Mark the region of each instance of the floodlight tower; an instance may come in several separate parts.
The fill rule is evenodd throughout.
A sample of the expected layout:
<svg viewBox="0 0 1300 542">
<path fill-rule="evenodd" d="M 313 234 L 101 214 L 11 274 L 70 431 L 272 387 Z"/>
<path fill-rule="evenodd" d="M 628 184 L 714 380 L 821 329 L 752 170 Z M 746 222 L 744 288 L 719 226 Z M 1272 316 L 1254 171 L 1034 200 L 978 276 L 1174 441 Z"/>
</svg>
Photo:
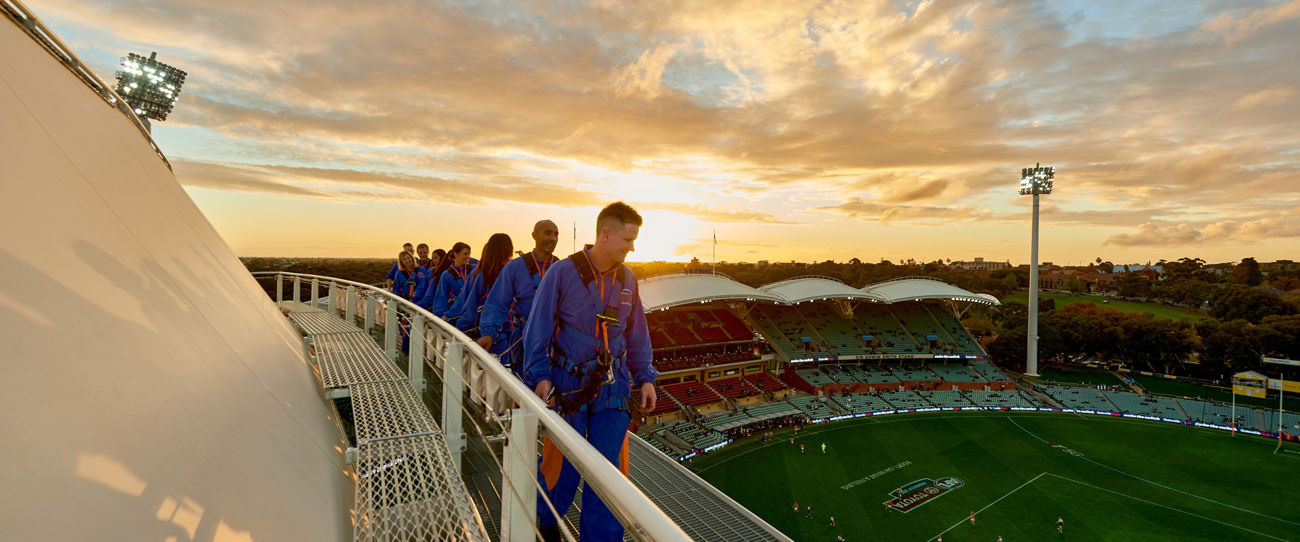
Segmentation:
<svg viewBox="0 0 1300 542">
<path fill-rule="evenodd" d="M 1037 165 L 1035 167 L 1022 169 L 1019 194 L 1033 196 L 1032 214 L 1031 261 L 1029 284 L 1029 312 L 1026 376 L 1038 376 L 1038 264 L 1039 194 L 1051 194 L 1054 178 L 1054 168 Z"/>
<path fill-rule="evenodd" d="M 115 73 L 119 86 L 114 90 L 129 104 L 146 126 L 150 126 L 147 119 L 165 120 L 176 104 L 187 73 L 170 65 L 155 60 L 158 53 L 154 52 L 147 58 L 132 52 L 121 59 L 121 69 Z"/>
</svg>

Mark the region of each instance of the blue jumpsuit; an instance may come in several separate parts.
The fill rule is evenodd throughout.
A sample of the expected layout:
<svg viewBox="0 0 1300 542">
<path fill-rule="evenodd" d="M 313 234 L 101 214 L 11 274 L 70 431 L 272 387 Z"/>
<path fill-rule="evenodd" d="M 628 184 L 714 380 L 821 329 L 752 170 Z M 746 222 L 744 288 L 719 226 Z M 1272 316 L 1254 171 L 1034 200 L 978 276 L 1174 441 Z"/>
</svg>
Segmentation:
<svg viewBox="0 0 1300 542">
<path fill-rule="evenodd" d="M 463 288 L 469 275 L 473 270 L 471 264 L 460 268 L 451 267 L 444 271 L 438 279 L 437 289 L 432 302 L 432 314 L 449 320 L 456 316 L 450 312 L 457 298 Z"/>
<path fill-rule="evenodd" d="M 399 270 L 393 277 L 392 293 L 404 299 L 411 300 L 413 296 L 413 292 L 417 290 L 418 286 L 418 273 L 413 273 L 409 275 L 405 272 Z M 402 343 L 401 347 L 403 352 L 407 352 L 409 348 L 409 335 L 407 321 L 403 316 L 399 323 L 399 328 L 402 339 Z"/>
<path fill-rule="evenodd" d="M 488 293 L 484 284 L 485 278 L 481 273 L 473 273 L 470 278 L 470 282 L 462 290 L 450 312 L 450 313 L 459 317 L 455 320 L 456 327 L 463 332 L 470 333 L 479 327 L 480 308 Z M 507 345 L 494 342 L 488 352 L 500 357 L 504 352 Z M 497 280 L 499 283 L 501 279 L 499 275 Z"/>
<path fill-rule="evenodd" d="M 555 264 L 541 280 L 524 331 L 524 382 L 532 390 L 542 380 L 551 380 L 557 397 L 580 389 L 581 375 L 585 370 L 593 370 L 599 351 L 607 348 L 614 360 L 612 368 L 614 383 L 601 385 L 598 394 L 579 411 L 563 417 L 604 456 L 627 474 L 627 430 L 630 420 L 627 408 L 631 389 L 654 381 L 658 374 L 652 365 L 652 351 L 645 317 L 634 273 L 622 266 L 611 272 L 595 273 L 592 281 L 585 286 L 573 260 L 564 259 Z M 539 479 L 545 484 L 543 489 L 561 515 L 566 513 L 576 492 L 579 474 L 547 438 L 539 464 Z M 580 522 L 580 539 L 586 542 L 623 540 L 623 528 L 596 493 L 588 487 L 584 487 L 583 513 Z M 537 509 L 541 526 L 548 526 L 557 523 L 540 494 Z M 597 316 L 608 310 L 617 314 L 617 325 L 599 326 Z M 580 265 L 591 265 L 582 257 Z"/>
<path fill-rule="evenodd" d="M 521 372 L 522 364 L 518 363 L 522 355 L 523 325 L 531 309 L 535 293 L 540 282 L 550 267 L 559 260 L 552 254 L 547 261 L 536 261 L 538 270 L 536 274 L 531 273 L 524 258 L 515 258 L 506 264 L 483 305 L 478 324 L 481 336 L 493 336 L 493 350 L 501 344 L 503 353 L 499 354 L 503 364 L 513 365 L 516 373 Z"/>
<path fill-rule="evenodd" d="M 416 273 L 417 286 L 411 301 L 426 310 L 431 309 L 433 296 L 436 290 L 436 281 L 433 268 L 424 266 L 418 266 Z"/>
</svg>

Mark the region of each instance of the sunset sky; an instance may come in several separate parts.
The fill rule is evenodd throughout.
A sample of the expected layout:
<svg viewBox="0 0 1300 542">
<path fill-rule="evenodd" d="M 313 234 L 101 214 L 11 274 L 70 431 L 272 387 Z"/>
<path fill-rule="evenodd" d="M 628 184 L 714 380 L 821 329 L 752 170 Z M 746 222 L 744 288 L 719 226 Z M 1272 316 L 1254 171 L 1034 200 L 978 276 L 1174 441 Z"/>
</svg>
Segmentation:
<svg viewBox="0 0 1300 542">
<path fill-rule="evenodd" d="M 548 217 L 562 226 L 561 252 L 592 237 L 595 214 L 605 202 L 624 199 L 647 219 L 632 261 L 709 259 L 715 229 L 719 261 L 983 258 L 1028 263 L 1030 198 L 1016 195 L 1020 168 L 1039 162 L 1057 167 L 1056 192 L 1043 198 L 1041 259 L 1061 264 L 1102 258 L 1125 264 L 1195 255 L 1212 261 L 1300 259 L 1300 2 L 1169 1 L 931 2 L 856 0 L 836 1 L 432 2 L 24 0 L 77 54 L 107 80 L 126 52 L 150 53 L 190 73 L 173 116 L 152 130 L 178 178 L 234 250 L 242 256 L 389 257 L 407 240 L 444 248 L 461 239 L 477 250 L 491 233 L 503 230 L 524 247 L 533 221 Z"/>
</svg>

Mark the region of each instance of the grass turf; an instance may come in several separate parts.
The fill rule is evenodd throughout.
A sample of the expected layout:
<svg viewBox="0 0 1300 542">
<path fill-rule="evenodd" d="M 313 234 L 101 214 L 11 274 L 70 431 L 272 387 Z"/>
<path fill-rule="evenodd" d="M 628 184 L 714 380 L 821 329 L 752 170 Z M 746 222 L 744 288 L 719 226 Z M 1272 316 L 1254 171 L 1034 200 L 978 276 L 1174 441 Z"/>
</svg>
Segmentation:
<svg viewBox="0 0 1300 542">
<path fill-rule="evenodd" d="M 890 415 L 807 427 L 790 446 L 790 432 L 779 432 L 774 443 L 747 441 L 697 459 L 693 468 L 705 479 L 795 540 L 896 540 L 928 541 L 941 531 L 945 541 L 981 540 L 991 542 L 1001 535 L 1006 542 L 1037 540 L 1300 540 L 1300 506 L 1293 486 L 1300 477 L 1300 448 L 1290 444 L 1274 455 L 1275 442 L 1266 439 L 1139 420 L 1049 413 L 986 413 L 982 412 Z M 904 514 L 883 508 L 889 492 L 916 479 L 957 476 L 966 484 Z M 1057 535 L 1055 523 L 1058 516 L 1065 518 L 1065 535 Z M 970 527 L 967 516 L 975 510 L 978 524 Z M 806 519 L 803 507 L 812 504 L 814 517 Z M 828 455 L 820 454 L 820 442 L 828 443 Z M 798 453 L 799 442 L 807 444 L 807 454 Z M 802 508 L 797 515 L 790 508 L 796 500 Z M 846 490 L 846 484 L 869 478 Z M 832 514 L 838 526 L 828 526 Z"/>
<path fill-rule="evenodd" d="M 1152 314 L 1158 318 L 1177 320 L 1186 320 L 1193 323 L 1212 318 L 1208 314 L 1183 307 L 1172 306 L 1155 303 L 1146 303 L 1129 301 L 1097 296 L 1045 293 L 1040 293 L 1040 297 L 1054 299 L 1057 309 L 1073 303 L 1088 303 L 1125 312 L 1142 312 Z M 1027 303 L 1027 294 L 1022 292 L 1013 292 L 1008 294 L 1003 298 L 1003 302 L 1013 301 L 1023 304 Z"/>
</svg>

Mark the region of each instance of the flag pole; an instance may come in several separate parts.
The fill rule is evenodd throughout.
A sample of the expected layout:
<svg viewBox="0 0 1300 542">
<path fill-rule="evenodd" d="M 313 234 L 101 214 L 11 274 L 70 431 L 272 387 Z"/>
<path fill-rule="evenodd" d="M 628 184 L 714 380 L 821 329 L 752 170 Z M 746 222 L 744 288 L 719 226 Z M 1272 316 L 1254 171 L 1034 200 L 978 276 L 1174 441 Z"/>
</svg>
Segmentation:
<svg viewBox="0 0 1300 542">
<path fill-rule="evenodd" d="M 717 243 L 716 228 L 713 231 L 713 257 L 712 270 L 715 275 L 716 273 L 716 251 Z"/>
</svg>

